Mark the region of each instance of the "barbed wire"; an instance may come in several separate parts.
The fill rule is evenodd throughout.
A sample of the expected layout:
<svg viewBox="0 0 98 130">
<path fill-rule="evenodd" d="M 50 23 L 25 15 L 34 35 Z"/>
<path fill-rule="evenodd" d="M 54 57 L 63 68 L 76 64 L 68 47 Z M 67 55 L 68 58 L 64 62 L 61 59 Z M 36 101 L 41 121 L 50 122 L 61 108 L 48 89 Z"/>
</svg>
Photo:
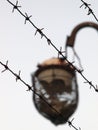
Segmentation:
<svg viewBox="0 0 98 130">
<path fill-rule="evenodd" d="M 51 109 L 53 110 L 65 120 L 65 117 L 62 115 L 63 114 L 58 111 L 50 104 L 45 100 L 43 96 L 42 96 L 33 89 L 33 85 L 31 86 L 24 81 L 21 77 L 20 75 L 21 73 L 20 69 L 18 74 L 14 72 L 14 71 L 10 69 L 8 65 L 8 61 L 7 60 L 5 65 L 4 63 L 0 61 L 0 63 L 4 68 L 5 69 L 1 71 L 2 73 L 8 70 L 8 71 L 14 75 L 16 79 L 16 83 L 19 79 L 25 86 L 27 86 L 28 89 L 25 91 L 31 91 L 36 95 L 47 104 L 50 108 Z M 80 126 L 79 128 L 78 128 L 73 125 L 73 123 L 74 117 L 71 121 L 69 120 L 67 121 L 68 125 L 76 130 L 81 130 Z"/>
<path fill-rule="evenodd" d="M 63 59 L 67 61 L 69 66 L 73 66 L 72 67 L 74 70 L 75 71 L 79 73 L 85 81 L 84 83 L 88 83 L 90 85 L 90 89 L 91 87 L 96 91 L 94 92 L 98 92 L 98 85 L 94 85 L 91 80 L 90 82 L 83 74 L 83 70 L 78 69 L 78 68 L 73 65 L 73 61 L 72 64 L 67 58 L 64 54 L 63 56 L 64 50 L 63 52 L 61 47 L 60 46 L 60 50 L 56 47 L 54 43 L 50 40 L 51 39 L 47 37 L 43 32 L 43 30 L 44 28 L 39 29 L 30 19 L 32 16 L 31 14 L 30 17 L 27 13 L 23 14 L 21 10 L 18 8 L 22 8 L 20 7 L 22 6 L 18 5 L 18 1 L 16 1 L 16 4 L 13 4 L 11 1 L 7 0 L 9 4 L 10 3 L 13 7 L 12 11 L 13 13 L 15 9 L 16 10 L 25 18 L 25 20 L 24 24 L 26 24 L 27 20 L 36 30 L 36 31 L 34 35 L 37 35 L 38 32 L 41 36 L 42 39 L 44 37 L 47 41 L 48 45 L 51 45 L 58 53 L 58 58 L 60 54 L 60 57 L 61 55 Z M 80 6 L 86 5 L 84 6 L 90 7 L 88 5 L 90 4 L 88 4 L 83 1 L 81 2 L 84 2 L 83 5 Z"/>
<path fill-rule="evenodd" d="M 83 9 L 88 9 L 88 11 L 87 15 L 88 15 L 92 14 L 93 16 L 96 20 L 98 23 L 98 19 L 91 8 L 90 9 L 91 4 L 86 3 L 85 1 L 81 0 L 82 4 L 83 3 L 80 7 L 81 9 L 84 5 L 86 7 Z"/>
<path fill-rule="evenodd" d="M 59 56 L 59 55 L 63 57 L 65 61 L 66 60 L 68 63 L 68 65 L 73 67 L 74 71 L 78 72 L 83 78 L 86 81 L 83 83 L 88 83 L 90 85 L 90 89 L 92 86 L 97 93 L 98 91 L 98 87 L 96 84 L 96 86 L 92 84 L 92 81 L 89 81 L 83 74 L 83 70 L 81 70 L 77 68 L 73 65 L 73 61 L 72 64 L 67 58 L 64 54 L 63 56 L 64 50 L 63 52 L 61 47 L 60 46 L 60 50 L 56 47 L 50 39 L 50 38 L 47 37 L 43 32 L 43 30 L 44 28 L 39 29 L 30 19 L 32 16 L 33 15 L 29 15 L 26 13 L 22 13 L 21 9 L 20 11 L 21 6 L 19 4 L 18 6 L 18 1 L 16 1 L 16 4 L 13 4 L 11 1 L 7 0 L 7 2 L 9 2 L 13 7 L 12 11 L 13 13 L 16 9 L 25 19 L 24 24 L 28 23 L 26 22 L 28 21 L 36 30 L 35 34 L 36 36 L 38 32 L 41 36 L 42 39 L 44 37 L 47 41 L 48 45 L 51 45 L 58 53 L 58 58 Z M 39 96 L 39 98 L 45 102 L 47 105 L 48 103 L 48 106 L 60 115 L 61 115 L 61 116 L 64 120 L 64 116 L 51 105 L 40 95 L 33 89 L 33 86 L 31 86 L 24 81 L 21 77 L 21 75 L 20 77 L 21 72 L 20 70 L 18 74 L 17 74 L 8 67 L 8 61 L 5 63 L 7 64 L 5 64 L 0 61 L 0 64 L 4 67 L 4 71 L 3 69 L 2 73 L 8 70 L 10 72 L 16 77 L 16 83 L 19 80 L 28 88 L 27 91 L 31 91 L 38 96 Z M 95 15 L 92 10 L 89 6 L 91 5 L 89 4 L 88 4 L 82 0 L 80 0 L 84 3 L 79 7 L 81 8 L 84 4 L 86 9 L 87 8 L 89 9 L 88 11 L 88 15 L 92 14 L 95 18 L 98 21 L 97 17 Z M 73 123 L 74 117 L 71 121 L 69 120 L 67 121 L 68 125 L 76 130 L 81 130 L 80 126 L 79 128 L 78 128 L 73 125 Z"/>
</svg>

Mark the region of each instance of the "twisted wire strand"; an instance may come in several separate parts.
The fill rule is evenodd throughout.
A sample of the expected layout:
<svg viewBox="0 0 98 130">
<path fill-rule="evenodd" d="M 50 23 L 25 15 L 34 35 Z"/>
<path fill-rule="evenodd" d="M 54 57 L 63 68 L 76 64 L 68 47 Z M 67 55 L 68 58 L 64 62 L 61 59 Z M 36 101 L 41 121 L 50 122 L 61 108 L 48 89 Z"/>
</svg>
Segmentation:
<svg viewBox="0 0 98 130">
<path fill-rule="evenodd" d="M 83 70 L 81 70 L 77 68 L 73 65 L 73 61 L 72 64 L 63 53 L 63 52 L 60 48 L 60 51 L 55 45 L 50 39 L 51 38 L 46 37 L 48 36 L 44 34 L 43 31 L 44 28 L 39 29 L 30 19 L 32 16 L 31 14 L 29 17 L 27 13 L 23 14 L 25 13 L 21 13 L 23 12 L 18 8 L 22 8 L 20 7 L 22 6 L 18 5 L 18 1 L 16 1 L 16 4 L 13 4 L 11 1 L 7 0 L 7 2 L 11 4 L 13 7 L 12 13 L 13 12 L 15 11 L 13 10 L 17 10 L 25 19 L 25 25 L 27 21 L 36 29 L 35 36 L 38 32 L 41 36 L 42 39 L 44 37 L 47 41 L 48 45 L 51 45 L 58 53 L 58 55 L 62 56 L 63 59 L 66 60 L 69 65 L 73 67 L 74 70 L 80 74 L 85 81 L 86 84 L 87 82 L 90 86 L 91 89 L 91 87 L 96 91 L 94 92 L 98 92 L 98 86 L 93 84 L 91 80 L 90 82 L 83 74 Z M 87 6 L 88 8 L 89 6 L 87 5 L 90 5 L 86 3 L 83 1 L 83 0 L 81 1 L 85 3 L 83 3 L 83 4 Z M 82 4 L 81 6 L 83 6 Z"/>
<path fill-rule="evenodd" d="M 53 43 L 43 32 L 43 29 L 45 28 L 40 29 L 29 19 L 33 16 L 31 14 L 30 17 L 27 13 L 23 14 L 25 13 L 21 13 L 23 12 L 18 8 L 22 8 L 20 7 L 22 6 L 18 5 L 18 1 L 16 1 L 16 4 L 13 4 L 11 1 L 7 0 L 7 2 L 13 6 L 13 8 L 12 12 L 14 12 L 14 10 L 17 10 L 20 14 L 21 15 L 25 18 L 25 23 L 24 21 L 25 25 L 27 21 L 36 29 L 35 36 L 38 32 L 41 36 L 42 39 L 44 37 L 47 41 L 48 45 L 51 45 L 58 53 L 58 55 L 61 55 L 68 63 L 70 65 L 74 68 L 74 70 L 80 74 L 85 81 L 85 83 L 87 83 L 91 86 L 89 87 L 93 87 L 96 92 L 98 92 L 98 87 L 96 84 L 96 86 L 92 84 L 92 81 L 90 81 L 83 75 L 83 71 L 79 69 L 78 69 L 69 61 L 68 60 L 66 57 L 67 56 L 64 56 L 62 51 L 61 49 L 59 50 Z M 11 70 L 8 66 L 8 61 L 5 63 L 7 64 L 5 64 L 0 61 L 0 63 L 5 69 L 1 72 L 5 72 L 7 70 L 13 74 L 16 78 L 16 81 L 20 80 L 24 85 L 28 87 L 28 90 L 26 91 L 31 91 L 38 96 L 46 103 L 47 103 L 49 107 L 62 116 L 63 119 L 64 117 L 64 116 L 54 108 L 40 95 L 34 90 L 33 91 L 33 87 L 28 84 L 21 78 L 20 73 L 21 72 L 20 70 L 18 74 L 17 74 Z M 88 12 L 87 16 L 88 15 L 92 14 L 98 23 L 98 20 L 92 9 L 88 6 L 90 6 L 90 4 L 88 4 L 82 0 L 81 1 L 83 4 L 79 7 L 81 8 L 84 4 L 85 8 L 88 8 Z M 70 120 L 67 121 L 68 125 L 76 130 L 81 130 L 80 126 L 79 128 L 78 128 L 73 125 L 73 118 L 70 122 Z"/>
<path fill-rule="evenodd" d="M 0 61 L 0 63 L 4 68 L 4 70 L 2 70 L 2 73 L 8 70 L 11 74 L 12 72 L 12 75 L 14 75 L 16 79 L 16 83 L 19 79 L 25 86 L 27 86 L 28 89 L 25 91 L 31 91 L 36 95 L 47 104 L 49 108 L 53 110 L 65 120 L 65 117 L 62 115 L 63 114 L 58 111 L 50 104 L 45 100 L 43 96 L 42 96 L 33 89 L 33 86 L 31 86 L 28 84 L 21 78 L 20 73 L 21 72 L 20 70 L 18 74 L 17 74 L 12 70 L 8 67 L 8 62 L 7 60 L 5 65 L 4 63 Z M 76 130 L 80 130 L 80 126 L 79 129 L 73 125 L 72 120 L 73 122 L 73 118 L 70 122 L 70 120 L 67 121 L 68 125 Z"/>
<path fill-rule="evenodd" d="M 81 0 L 82 4 L 80 7 L 81 9 L 84 5 L 86 10 L 87 7 L 88 11 L 87 15 L 88 15 L 92 14 L 96 21 L 98 22 L 98 19 L 94 13 L 92 9 L 91 7 L 90 9 L 90 5 L 92 5 L 87 3 L 83 0 Z"/>
</svg>

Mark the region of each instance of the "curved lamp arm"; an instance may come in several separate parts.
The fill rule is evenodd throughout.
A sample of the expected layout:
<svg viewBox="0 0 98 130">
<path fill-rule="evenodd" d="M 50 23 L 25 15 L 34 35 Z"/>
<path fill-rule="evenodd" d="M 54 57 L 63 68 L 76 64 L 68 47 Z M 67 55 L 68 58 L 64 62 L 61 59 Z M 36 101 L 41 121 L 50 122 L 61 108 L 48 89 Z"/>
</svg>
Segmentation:
<svg viewBox="0 0 98 130">
<path fill-rule="evenodd" d="M 66 46 L 74 47 L 75 38 L 78 31 L 83 28 L 86 27 L 90 27 L 95 28 L 98 32 L 98 24 L 91 22 L 85 22 L 83 23 L 82 23 L 76 26 L 71 33 L 71 35 L 67 37 Z"/>
</svg>

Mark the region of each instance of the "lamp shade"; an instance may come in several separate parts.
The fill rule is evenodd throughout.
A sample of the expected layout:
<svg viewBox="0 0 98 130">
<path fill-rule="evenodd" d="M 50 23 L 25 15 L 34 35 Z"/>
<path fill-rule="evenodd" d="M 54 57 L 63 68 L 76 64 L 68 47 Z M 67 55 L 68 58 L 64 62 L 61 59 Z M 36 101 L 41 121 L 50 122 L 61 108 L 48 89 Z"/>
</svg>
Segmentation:
<svg viewBox="0 0 98 130">
<path fill-rule="evenodd" d="M 32 80 L 34 88 L 34 89 L 36 93 L 33 93 L 33 100 L 37 110 L 39 111 L 39 113 L 48 119 L 53 123 L 56 125 L 62 124 L 67 122 L 69 118 L 75 111 L 77 107 L 78 103 L 78 87 L 76 79 L 76 75 L 73 67 L 66 62 L 66 61 L 59 58 L 52 58 L 48 60 L 47 60 L 38 66 L 38 68 L 32 76 Z M 52 107 L 49 107 L 50 106 Z"/>
</svg>

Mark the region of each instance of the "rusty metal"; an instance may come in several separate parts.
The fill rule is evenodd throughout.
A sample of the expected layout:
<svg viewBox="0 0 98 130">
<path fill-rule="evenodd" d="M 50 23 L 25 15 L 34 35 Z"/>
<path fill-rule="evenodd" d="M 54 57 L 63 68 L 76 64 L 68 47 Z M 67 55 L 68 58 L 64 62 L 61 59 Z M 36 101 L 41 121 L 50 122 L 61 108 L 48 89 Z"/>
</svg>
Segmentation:
<svg viewBox="0 0 98 130">
<path fill-rule="evenodd" d="M 98 24 L 97 24 L 93 22 L 86 22 L 82 23 L 76 26 L 71 33 L 71 35 L 67 37 L 66 44 L 66 46 L 74 47 L 76 35 L 79 30 L 85 27 L 90 27 L 95 28 L 98 32 Z"/>
<path fill-rule="evenodd" d="M 39 111 L 39 113 L 48 119 L 53 123 L 56 125 L 66 123 L 71 115 L 74 113 L 77 107 L 78 103 L 78 87 L 76 79 L 76 75 L 73 67 L 69 65 L 64 61 L 61 60 L 57 58 L 56 59 L 52 59 L 52 62 L 51 63 L 47 64 L 41 64 L 37 70 L 32 77 L 34 85 L 34 90 L 45 99 L 46 102 L 43 101 L 40 97 L 35 94 L 33 94 L 33 100 L 37 110 Z M 49 104 L 52 106 L 51 110 L 48 104 Z M 59 61 L 55 63 L 53 61 L 57 61 L 55 60 Z M 62 118 L 61 113 L 64 117 L 65 118 Z M 55 108 L 56 111 L 54 111 Z M 56 112 L 57 110 L 58 112 L 58 113 Z M 53 107 L 54 109 L 52 109 Z M 59 112 L 60 114 L 58 114 Z"/>
</svg>

